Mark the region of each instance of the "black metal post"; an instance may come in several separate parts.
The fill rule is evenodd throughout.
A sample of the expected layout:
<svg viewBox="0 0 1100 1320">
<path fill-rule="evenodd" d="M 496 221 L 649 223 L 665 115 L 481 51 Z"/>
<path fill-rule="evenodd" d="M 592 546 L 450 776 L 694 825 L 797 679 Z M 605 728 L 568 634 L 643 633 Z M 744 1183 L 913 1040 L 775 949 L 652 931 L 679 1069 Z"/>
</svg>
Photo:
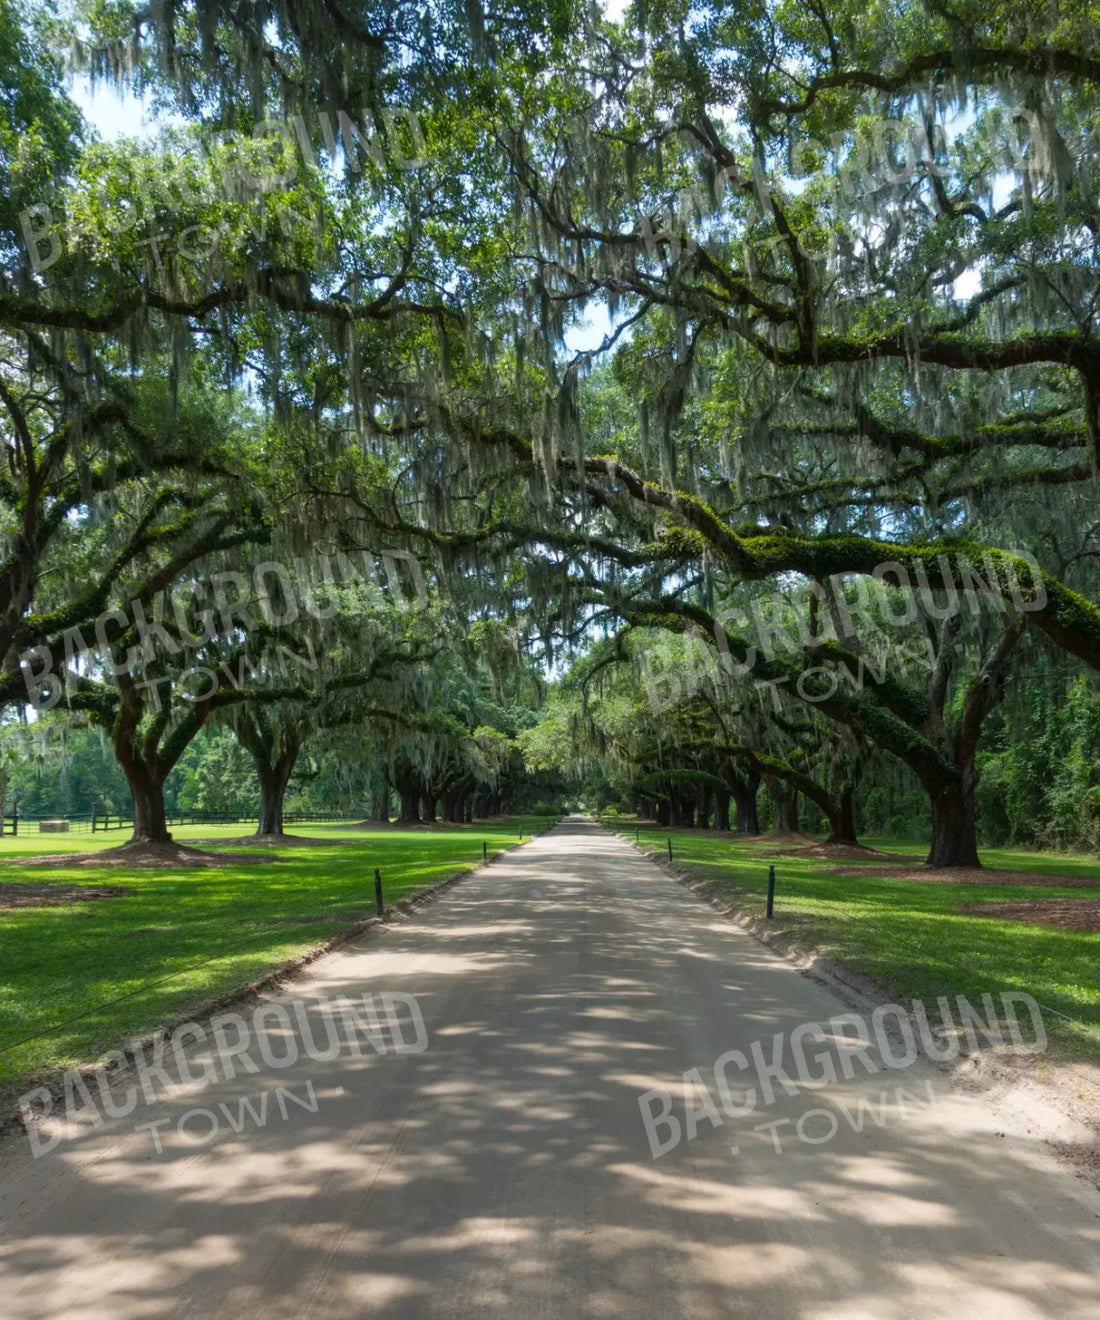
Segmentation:
<svg viewBox="0 0 1100 1320">
<path fill-rule="evenodd" d="M 18 806 L 17 802 L 13 802 L 12 827 L 12 833 L 13 837 L 18 836 Z"/>
<path fill-rule="evenodd" d="M 775 866 L 770 864 L 769 868 L 766 903 L 766 916 L 769 920 L 773 917 L 775 884 Z"/>
<path fill-rule="evenodd" d="M 483 861 L 487 861 L 487 844 L 484 840 L 482 844 L 483 852 Z"/>
<path fill-rule="evenodd" d="M 383 913 L 383 906 L 382 883 L 381 879 L 380 868 L 375 868 L 374 875 L 374 880 L 375 902 L 377 915 L 381 916 Z"/>
<path fill-rule="evenodd" d="M 639 841 L 639 830 L 636 826 L 635 833 L 635 842 L 638 843 Z"/>
<path fill-rule="evenodd" d="M 667 841 L 668 860 L 671 863 L 673 859 L 672 843 L 671 836 L 668 836 Z"/>
</svg>

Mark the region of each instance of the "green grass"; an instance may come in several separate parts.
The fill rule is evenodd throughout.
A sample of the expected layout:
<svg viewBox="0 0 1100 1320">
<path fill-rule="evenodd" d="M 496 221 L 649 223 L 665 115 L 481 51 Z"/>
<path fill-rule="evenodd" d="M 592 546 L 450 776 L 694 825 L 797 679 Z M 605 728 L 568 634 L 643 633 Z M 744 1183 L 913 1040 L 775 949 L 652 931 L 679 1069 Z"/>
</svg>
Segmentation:
<svg viewBox="0 0 1100 1320">
<path fill-rule="evenodd" d="M 552 823 L 547 817 L 422 830 L 361 830 L 325 825 L 291 827 L 293 832 L 317 838 L 317 846 L 257 849 L 277 861 L 250 861 L 242 849 L 240 862 L 221 866 L 160 869 L 12 865 L 12 858 L 86 851 L 125 843 L 129 834 L 42 835 L 28 833 L 0 839 L 0 881 L 118 886 L 126 896 L 50 908 L 0 909 L 0 1090 L 7 1091 L 48 1070 L 90 1062 L 131 1035 L 153 1030 L 199 1000 L 230 993 L 330 936 L 354 918 L 373 914 L 373 869 L 380 866 L 387 904 L 452 872 L 470 869 L 481 861 L 483 839 L 491 857 L 512 842 Z M 247 825 L 181 827 L 172 831 L 178 840 L 240 837 Z"/>
<path fill-rule="evenodd" d="M 835 863 L 772 855 L 725 833 L 672 831 L 674 859 L 720 885 L 747 911 L 763 915 L 769 863 L 777 866 L 775 928 L 792 930 L 801 945 L 843 962 L 875 980 L 895 998 L 934 1001 L 940 995 L 964 995 L 977 1003 L 982 992 L 1024 991 L 1046 1008 L 1044 1019 L 1053 1056 L 1100 1061 L 1100 934 L 1075 933 L 1014 921 L 968 915 L 958 909 L 975 902 L 1022 902 L 1058 898 L 1100 898 L 1100 861 L 1005 849 L 982 849 L 986 867 L 1096 878 L 1098 889 L 1014 885 L 930 884 L 857 875 L 869 862 L 842 863 L 855 877 L 833 874 L 823 869 Z M 883 851 L 905 853 L 923 861 L 927 846 L 875 838 L 865 842 Z M 641 842 L 664 856 L 669 831 L 640 823 Z M 633 841 L 635 826 L 619 821 L 616 828 Z"/>
</svg>

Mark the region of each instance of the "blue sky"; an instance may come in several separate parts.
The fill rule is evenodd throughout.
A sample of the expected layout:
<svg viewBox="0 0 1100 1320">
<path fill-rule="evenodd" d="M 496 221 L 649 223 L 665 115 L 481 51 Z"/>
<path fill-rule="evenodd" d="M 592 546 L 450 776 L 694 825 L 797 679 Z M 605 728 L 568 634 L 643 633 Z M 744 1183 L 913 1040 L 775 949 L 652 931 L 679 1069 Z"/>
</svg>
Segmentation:
<svg viewBox="0 0 1100 1320">
<path fill-rule="evenodd" d="M 69 95 L 88 120 L 105 139 L 111 140 L 124 135 L 138 137 L 151 136 L 157 127 L 147 114 L 147 107 L 140 99 L 129 93 L 121 93 L 113 86 L 101 81 L 93 88 L 88 75 L 77 75 L 69 86 Z"/>
</svg>

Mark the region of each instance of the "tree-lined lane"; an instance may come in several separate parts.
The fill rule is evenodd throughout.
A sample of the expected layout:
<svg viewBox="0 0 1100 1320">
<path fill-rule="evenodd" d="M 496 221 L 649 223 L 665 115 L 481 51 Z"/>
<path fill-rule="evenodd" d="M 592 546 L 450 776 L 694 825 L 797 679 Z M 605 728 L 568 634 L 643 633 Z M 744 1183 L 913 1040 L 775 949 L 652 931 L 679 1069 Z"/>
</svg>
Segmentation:
<svg viewBox="0 0 1100 1320">
<path fill-rule="evenodd" d="M 7 1147 L 0 1183 L 0 1295 L 12 1320 L 104 1316 L 520 1316 L 1088 1316 L 1100 1310 L 1100 1196 L 1045 1154 L 1036 1136 L 924 1063 L 874 1076 L 858 1066 L 826 1086 L 789 1095 L 773 1068 L 775 1035 L 850 1011 L 839 1000 L 716 915 L 617 838 L 587 823 L 569 822 L 471 878 L 383 936 L 324 958 L 272 1001 L 286 1005 L 376 991 L 416 996 L 428 1039 L 423 1052 L 301 1057 L 294 1067 L 223 1079 L 111 1123 L 32 1162 L 24 1143 Z M 196 1144 L 201 1119 L 178 1120 L 198 1107 L 215 1112 L 276 1086 L 316 1098 L 316 1111 L 271 1101 L 267 1121 Z M 684 1072 L 695 1067 L 713 1090 L 714 1062 L 726 1054 L 732 1105 L 754 1083 L 756 1107 L 742 1117 L 709 1116 L 695 1093 L 696 1134 L 688 1140 Z M 669 1090 L 684 1139 L 655 1161 L 638 1099 L 649 1090 Z M 163 1118 L 161 1154 L 133 1125 Z M 863 1098 L 885 1119 L 852 1124 Z M 739 1050 L 751 1065 L 738 1073 L 728 1053 Z"/>
</svg>

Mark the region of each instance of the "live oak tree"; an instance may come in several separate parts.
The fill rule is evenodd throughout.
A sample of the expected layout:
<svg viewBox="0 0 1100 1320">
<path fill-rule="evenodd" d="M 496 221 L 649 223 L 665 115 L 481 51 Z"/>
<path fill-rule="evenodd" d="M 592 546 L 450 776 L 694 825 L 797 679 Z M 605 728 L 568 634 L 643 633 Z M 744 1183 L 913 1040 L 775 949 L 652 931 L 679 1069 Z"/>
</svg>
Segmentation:
<svg viewBox="0 0 1100 1320">
<path fill-rule="evenodd" d="M 324 693 L 312 694 L 306 700 L 283 698 L 273 702 L 260 699 L 234 703 L 226 717 L 239 742 L 252 759 L 259 787 L 259 812 L 256 836 L 267 841 L 284 837 L 284 804 L 290 781 L 311 738 L 319 730 L 332 730 L 342 724 L 388 714 L 363 705 L 345 710 L 336 715 L 327 710 Z"/>
<path fill-rule="evenodd" d="M 343 728 L 369 727 L 376 738 L 379 723 L 400 727 L 409 721 L 409 697 L 423 682 L 423 671 L 434 649 L 426 639 L 408 635 L 408 629 L 393 628 L 389 635 L 375 636 L 373 645 L 365 644 L 360 628 L 359 645 L 352 654 L 329 634 L 326 672 L 307 694 L 282 697 L 261 691 L 248 699 L 231 703 L 226 718 L 254 763 L 260 790 L 260 812 L 256 835 L 265 838 L 283 836 L 284 799 L 301 752 L 315 733 Z"/>
<path fill-rule="evenodd" d="M 0 63 L 7 92 L 0 110 L 0 164 L 5 186 L 0 222 L 0 438 L 4 460 L 0 491 L 3 549 L 0 559 L 0 705 L 25 701 L 30 674 L 59 671 L 76 638 L 91 635 L 124 574 L 148 566 L 174 537 L 178 553 L 190 553 L 205 534 L 206 550 L 225 543 L 249 516 L 246 499 L 238 517 L 221 505 L 206 511 L 199 508 L 215 474 L 227 475 L 219 430 L 231 418 L 233 403 L 187 392 L 182 408 L 156 380 L 166 374 L 162 344 L 139 374 L 125 352 L 99 356 L 89 341 L 52 315 L 50 298 L 29 255 L 27 234 L 42 222 L 41 202 L 69 184 L 81 161 L 82 119 L 61 88 L 60 65 L 48 41 L 50 24 L 39 9 L 0 5 Z M 25 675 L 19 663 L 33 652 Z"/>
<path fill-rule="evenodd" d="M 188 746 L 211 719 L 243 701 L 311 700 L 313 688 L 279 664 L 276 651 L 258 660 L 249 653 L 258 639 L 245 637 L 222 644 L 214 639 L 188 656 L 179 651 L 136 652 L 137 628 L 123 632 L 104 663 L 89 663 L 72 682 L 67 706 L 83 713 L 107 731 L 132 795 L 134 818 L 132 843 L 136 845 L 165 845 L 171 843 L 164 802 L 165 782 Z M 171 637 L 176 627 L 168 625 L 166 635 Z"/>
</svg>

